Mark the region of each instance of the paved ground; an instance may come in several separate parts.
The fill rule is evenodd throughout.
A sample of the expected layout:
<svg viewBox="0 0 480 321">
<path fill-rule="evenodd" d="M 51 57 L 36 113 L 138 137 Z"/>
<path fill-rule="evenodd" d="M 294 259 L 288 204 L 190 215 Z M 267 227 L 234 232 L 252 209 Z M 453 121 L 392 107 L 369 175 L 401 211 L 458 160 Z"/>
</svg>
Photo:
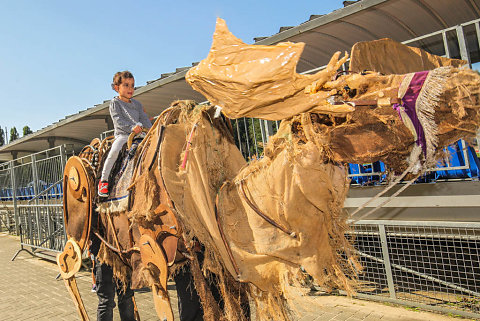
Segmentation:
<svg viewBox="0 0 480 321">
<path fill-rule="evenodd" d="M 33 257 L 25 251 L 21 252 L 14 261 L 10 260 L 20 247 L 18 238 L 0 233 L 0 320 L 79 320 L 77 313 L 62 280 L 55 279 L 58 274 L 56 265 L 49 261 Z M 403 307 L 391 306 L 363 300 L 350 299 L 340 296 L 310 296 L 306 298 L 307 306 L 311 307 L 308 312 L 302 312 L 297 321 L 321 321 L 326 320 L 347 321 L 355 321 L 359 320 L 372 321 L 376 320 L 389 321 L 405 320 L 416 321 L 426 320 L 433 321 L 450 321 L 459 319 L 431 313 L 412 311 Z M 91 274 L 82 270 L 77 277 L 77 282 L 88 313 L 91 319 L 95 321 L 95 315 L 97 300 L 96 294 L 91 292 Z M 142 320 L 158 320 L 151 299 L 151 292 L 141 291 L 135 294 L 140 314 Z M 169 288 L 174 308 L 177 303 L 173 283 Z M 114 320 L 120 320 L 116 309 Z M 176 321 L 178 319 L 178 313 L 175 308 Z"/>
</svg>

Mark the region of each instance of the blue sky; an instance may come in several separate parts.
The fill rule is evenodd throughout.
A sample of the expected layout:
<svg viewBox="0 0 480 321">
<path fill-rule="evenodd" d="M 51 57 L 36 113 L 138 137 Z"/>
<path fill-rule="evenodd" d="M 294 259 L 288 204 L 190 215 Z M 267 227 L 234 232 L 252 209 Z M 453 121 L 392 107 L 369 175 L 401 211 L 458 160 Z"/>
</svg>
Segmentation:
<svg viewBox="0 0 480 321">
<path fill-rule="evenodd" d="M 0 124 L 2 128 L 15 126 L 19 132 L 26 124 L 35 131 L 69 115 L 112 98 L 115 94 L 110 87 L 113 74 L 117 71 L 128 69 L 135 75 L 137 87 L 159 77 L 161 73 L 173 72 L 177 67 L 190 66 L 192 62 L 205 58 L 210 47 L 217 16 L 225 19 L 231 31 L 245 42 L 252 43 L 254 37 L 276 34 L 281 26 L 295 26 L 309 19 L 310 14 L 326 14 L 343 6 L 342 0 L 318 1 L 254 1 L 250 0 L 238 1 L 159 1 L 150 0 L 128 1 L 68 1 L 62 0 L 28 1 L 18 0 L 12 1 L 0 0 L 0 68 L 2 75 L 0 82 L 2 98 L 0 102 Z"/>
</svg>

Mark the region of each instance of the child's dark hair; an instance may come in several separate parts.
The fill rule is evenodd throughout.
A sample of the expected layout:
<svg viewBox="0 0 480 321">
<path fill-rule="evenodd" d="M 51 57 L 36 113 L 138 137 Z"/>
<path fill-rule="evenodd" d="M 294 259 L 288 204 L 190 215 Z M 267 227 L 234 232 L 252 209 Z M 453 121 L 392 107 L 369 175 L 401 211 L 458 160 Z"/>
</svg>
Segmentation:
<svg viewBox="0 0 480 321">
<path fill-rule="evenodd" d="M 122 71 L 116 73 L 113 78 L 113 82 L 111 85 L 114 90 L 116 85 L 120 85 L 124 79 L 129 78 L 134 78 L 132 73 L 129 71 Z"/>
</svg>

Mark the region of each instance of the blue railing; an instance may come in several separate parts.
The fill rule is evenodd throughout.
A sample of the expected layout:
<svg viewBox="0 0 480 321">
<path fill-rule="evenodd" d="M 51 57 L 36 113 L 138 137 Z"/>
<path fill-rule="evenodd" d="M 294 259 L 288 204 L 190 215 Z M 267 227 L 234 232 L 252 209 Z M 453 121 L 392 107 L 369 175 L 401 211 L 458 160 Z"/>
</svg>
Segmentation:
<svg viewBox="0 0 480 321">
<path fill-rule="evenodd" d="M 438 180 L 461 179 L 470 179 L 474 178 L 478 179 L 480 172 L 480 161 L 475 151 L 472 147 L 466 145 L 464 141 L 460 140 L 454 144 L 445 148 L 445 157 L 438 162 L 436 167 L 433 168 L 416 181 L 420 183 L 431 183 Z M 351 183 L 355 185 L 367 186 L 372 185 L 378 185 L 386 181 L 386 168 L 383 162 L 377 161 L 378 162 L 363 164 L 348 164 L 348 172 L 351 179 Z"/>
<path fill-rule="evenodd" d="M 52 199 L 59 199 L 63 197 L 63 187 L 62 183 L 44 183 L 39 186 L 39 191 L 41 192 L 49 188 L 51 189 L 45 194 L 38 197 L 40 199 L 45 199 L 43 200 Z M 29 186 L 27 187 L 20 187 L 16 189 L 17 200 L 30 200 L 35 197 L 34 186 Z M 13 192 L 12 188 L 4 188 L 0 190 L 0 201 L 13 201 Z"/>
</svg>

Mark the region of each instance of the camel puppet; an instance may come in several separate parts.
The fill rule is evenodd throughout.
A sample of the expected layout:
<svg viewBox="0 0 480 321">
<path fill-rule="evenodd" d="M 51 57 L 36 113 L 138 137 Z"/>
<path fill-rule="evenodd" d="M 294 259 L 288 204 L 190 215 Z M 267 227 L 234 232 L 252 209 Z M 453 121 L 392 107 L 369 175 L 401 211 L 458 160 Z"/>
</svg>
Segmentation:
<svg viewBox="0 0 480 321">
<path fill-rule="evenodd" d="M 79 155 L 69 159 L 64 171 L 64 210 L 66 231 L 69 240 L 58 260 L 62 275 L 83 320 L 88 319 L 73 276 L 79 270 L 82 252 L 87 248 L 91 233 L 102 239 L 99 260 L 112 266 L 118 280 L 131 279 L 133 288 L 151 286 L 156 310 L 160 320 L 173 320 L 166 284 L 169 277 L 184 264 L 190 264 L 196 290 L 200 296 L 206 320 L 241 320 L 247 318 L 241 308 L 246 302 L 255 304 L 257 319 L 289 320 L 290 308 L 302 300 L 302 287 L 312 281 L 326 289 L 338 288 L 354 294 L 360 269 L 349 235 L 348 214 L 342 209 L 349 185 L 345 164 L 383 160 L 393 174 L 418 175 L 435 163 L 442 148 L 461 138 L 469 139 L 475 135 L 480 123 L 480 77 L 472 70 L 459 68 L 465 61 L 443 58 L 387 40 L 356 44 L 353 48 L 348 72 L 338 72 L 348 59 L 336 52 L 326 68 L 313 75 L 298 75 L 295 69 L 304 44 L 281 43 L 275 46 L 246 45 L 230 33 L 222 20 L 218 20 L 211 52 L 207 58 L 187 73 L 186 80 L 209 99 L 210 104 L 198 105 L 191 101 L 177 101 L 163 112 L 138 146 L 130 163 L 124 166 L 123 196 L 110 202 L 101 202 L 96 198 L 94 188 L 103 156 L 107 151 L 108 141 L 95 141 Z M 235 144 L 229 119 L 245 116 L 282 121 L 278 132 L 270 138 L 262 157 L 247 163 Z M 222 298 L 222 306 L 213 297 L 208 284 L 211 275 L 217 284 Z M 205 260 L 199 262 L 195 242 L 204 245 Z M 376 57 L 389 50 L 397 55 Z"/>
</svg>

